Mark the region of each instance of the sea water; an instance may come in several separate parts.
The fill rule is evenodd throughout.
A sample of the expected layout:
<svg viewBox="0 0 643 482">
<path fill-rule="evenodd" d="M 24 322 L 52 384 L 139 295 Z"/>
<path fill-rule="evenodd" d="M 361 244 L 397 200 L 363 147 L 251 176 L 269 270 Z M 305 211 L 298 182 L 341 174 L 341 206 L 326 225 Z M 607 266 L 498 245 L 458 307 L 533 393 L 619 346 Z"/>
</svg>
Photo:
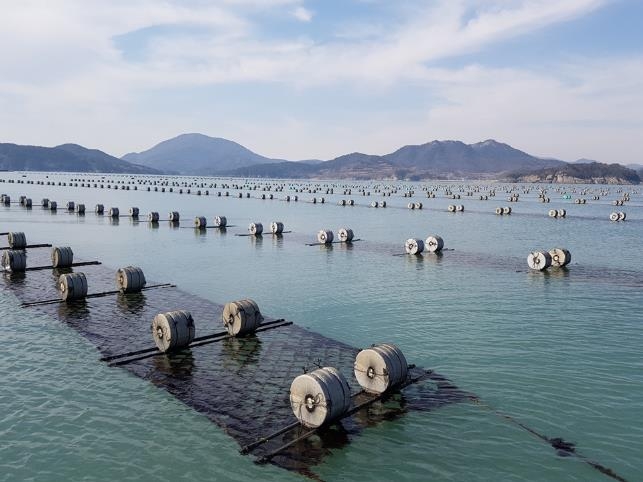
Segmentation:
<svg viewBox="0 0 643 482">
<path fill-rule="evenodd" d="M 504 415 L 543 435 L 575 443 L 577 452 L 629 480 L 643 479 L 643 323 L 642 198 L 636 189 L 624 207 L 611 205 L 621 194 L 616 186 L 566 186 L 573 198 L 565 200 L 555 186 L 530 186 L 514 204 L 506 200 L 505 185 L 480 183 L 484 191 L 467 196 L 458 189 L 470 183 L 358 183 L 347 181 L 299 181 L 322 188 L 318 193 L 298 193 L 299 202 L 284 202 L 291 180 L 270 200 L 257 199 L 265 192 L 220 188 L 221 180 L 198 180 L 219 185 L 201 196 L 173 193 L 88 188 L 0 182 L 0 190 L 16 201 L 21 194 L 34 199 L 31 211 L 14 204 L 0 207 L 0 231 L 25 231 L 29 242 L 72 246 L 76 260 L 99 260 L 109 267 L 141 266 L 149 280 L 174 283 L 184 290 L 219 303 L 250 296 L 270 317 L 282 317 L 326 336 L 361 348 L 383 341 L 399 345 L 409 362 L 441 372 L 460 388 L 478 396 L 482 403 L 458 403 L 427 412 L 412 412 L 368 428 L 348 445 L 330 454 L 313 472 L 323 480 L 608 480 L 579 457 L 562 457 L 547 443 L 520 427 Z M 257 466 L 223 430 L 157 387 L 98 361 L 97 349 L 68 326 L 37 311 L 23 308 L 9 289 L 0 293 L 0 328 L 4 347 L 0 359 L 0 480 L 146 480 L 294 480 L 302 477 L 272 466 Z M 530 251 L 569 248 L 573 259 L 567 270 L 529 271 L 526 260 Z M 425 238 L 434 233 L 446 240 L 443 255 L 404 256 L 404 242 L 409 237 Z M 155 227 L 124 217 L 131 205 L 139 208 L 143 222 L 148 212 L 180 211 L 183 228 L 173 229 L 164 221 Z M 359 240 L 351 245 L 311 246 L 318 230 L 351 227 Z M 244 236 L 249 222 L 262 222 L 267 232 L 271 221 L 282 221 L 289 232 L 279 239 L 268 234 L 258 238 Z M 66 182 L 87 175 L 2 173 L 2 179 Z M 230 227 L 225 231 L 191 229 L 193 218 L 226 215 Z M 116 222 L 92 212 L 96 203 L 119 207 L 122 217 Z M 438 186 L 462 195 L 460 200 L 447 199 L 441 190 L 428 200 L 422 188 Z M 378 184 L 404 185 L 400 191 L 386 198 L 375 192 Z M 66 201 L 86 204 L 86 216 L 65 212 Z M 44 196 L 59 203 L 55 214 L 38 206 Z M 551 203 L 539 203 L 537 188 L 547 187 Z M 565 219 L 548 218 L 548 209 L 567 209 Z M 612 211 L 626 211 L 626 222 L 609 222 Z M 512 215 L 494 215 L 497 206 L 512 206 Z M 448 213 L 449 204 L 465 205 L 463 213 Z M 480 202 L 485 189 L 496 189 L 496 196 Z M 354 198 L 356 206 L 337 206 L 337 200 Z M 422 201 L 422 210 L 407 209 L 408 201 Z M 387 201 L 386 209 L 369 207 L 372 200 Z M 611 192 L 597 201 L 591 200 L 602 188 Z M 401 197 L 406 188 L 416 190 L 413 198 Z M 354 186 L 351 195 L 343 195 L 343 186 Z M 230 191 L 230 197 L 216 197 L 216 191 Z M 573 203 L 578 197 L 588 198 L 587 205 Z M 372 193 L 363 197 L 355 186 Z M 325 204 L 309 202 L 324 196 Z M 324 194 L 333 185 L 335 194 Z"/>
</svg>

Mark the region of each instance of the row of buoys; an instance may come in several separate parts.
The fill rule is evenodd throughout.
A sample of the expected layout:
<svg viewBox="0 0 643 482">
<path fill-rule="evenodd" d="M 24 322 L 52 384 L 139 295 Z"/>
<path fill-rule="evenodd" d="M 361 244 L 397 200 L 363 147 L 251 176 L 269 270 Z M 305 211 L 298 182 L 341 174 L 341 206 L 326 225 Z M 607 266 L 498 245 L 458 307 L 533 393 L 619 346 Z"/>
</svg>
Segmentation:
<svg viewBox="0 0 643 482">
<path fill-rule="evenodd" d="M 386 201 L 372 201 L 370 204 L 371 207 L 376 208 L 386 208 L 387 206 L 387 205 Z"/>
<path fill-rule="evenodd" d="M 58 282 L 58 287 L 62 301 L 70 301 L 82 299 L 86 297 L 88 292 L 88 282 L 85 274 L 81 272 L 74 272 L 60 275 Z M 116 285 L 118 290 L 124 293 L 135 293 L 139 292 L 145 287 L 146 283 L 145 277 L 141 268 L 129 266 L 124 268 L 120 268 L 116 273 Z M 70 256 L 64 260 L 69 263 L 67 266 L 71 265 L 71 261 L 73 258 L 73 253 L 71 253 L 71 248 L 54 248 L 60 250 L 52 252 L 52 260 L 55 254 L 59 253 L 63 256 Z"/>
<path fill-rule="evenodd" d="M 333 367 L 323 367 L 296 377 L 291 384 L 290 391 L 290 402 L 294 415 L 301 424 L 309 428 L 316 428 L 334 421 L 340 418 L 349 411 L 351 404 L 351 397 L 350 388 L 346 379 L 339 370 Z M 404 383 L 408 377 L 408 364 L 400 349 L 392 344 L 380 344 L 361 351 L 357 354 L 354 364 L 354 375 L 358 383 L 367 393 L 382 394 Z"/>
<path fill-rule="evenodd" d="M 447 209 L 449 213 L 450 212 L 463 212 L 464 210 L 464 205 L 449 205 Z"/>
<path fill-rule="evenodd" d="M 422 202 L 411 202 L 407 204 L 408 209 L 415 210 L 415 209 L 420 210 L 424 207 L 423 206 Z"/>
<path fill-rule="evenodd" d="M 571 262 L 571 254 L 566 248 L 554 248 L 549 251 L 535 251 L 530 253 L 527 258 L 527 262 L 530 269 L 541 271 L 546 269 L 552 266 L 557 267 L 563 267 Z"/>
<path fill-rule="evenodd" d="M 576 198 L 574 202 L 576 203 L 574 204 L 586 204 L 587 200 L 584 198 Z"/>
<path fill-rule="evenodd" d="M 624 212 L 612 212 L 609 217 L 610 220 L 613 221 L 625 221 L 626 219 L 626 213 Z"/>
<path fill-rule="evenodd" d="M 343 199 L 341 199 L 338 203 L 338 205 L 343 206 L 354 206 L 355 204 L 354 200 L 352 199 L 347 199 L 349 200 Z"/>
<path fill-rule="evenodd" d="M 352 229 L 345 227 L 343 227 L 338 230 L 338 240 L 342 243 L 351 243 L 354 239 L 354 233 Z M 323 229 L 318 232 L 317 237 L 317 241 L 322 244 L 331 244 L 334 239 L 334 234 L 332 230 Z"/>
<path fill-rule="evenodd" d="M 512 212 L 512 208 L 508 206 L 504 207 L 497 207 L 495 210 L 495 214 L 500 215 L 510 215 Z"/>
<path fill-rule="evenodd" d="M 621 199 L 613 201 L 613 205 L 618 206 L 623 206 L 625 201 Z"/>
<path fill-rule="evenodd" d="M 562 208 L 560 209 L 552 209 L 548 211 L 548 216 L 552 218 L 565 218 L 566 216 L 566 210 Z"/>
<path fill-rule="evenodd" d="M 426 242 L 418 238 L 409 238 L 405 243 L 405 250 L 407 254 L 414 255 L 420 255 L 426 248 L 426 251 L 436 253 L 441 251 L 444 246 L 443 238 L 437 235 L 431 235 L 427 237 Z"/>
<path fill-rule="evenodd" d="M 195 322 L 190 312 L 185 310 L 179 310 L 158 314 L 154 317 L 151 327 L 152 335 L 157 348 L 162 352 L 172 352 L 188 347 L 195 337 Z M 256 302 L 250 299 L 244 299 L 226 303 L 222 315 L 222 323 L 230 336 L 243 336 L 255 332 L 264 319 Z"/>
</svg>

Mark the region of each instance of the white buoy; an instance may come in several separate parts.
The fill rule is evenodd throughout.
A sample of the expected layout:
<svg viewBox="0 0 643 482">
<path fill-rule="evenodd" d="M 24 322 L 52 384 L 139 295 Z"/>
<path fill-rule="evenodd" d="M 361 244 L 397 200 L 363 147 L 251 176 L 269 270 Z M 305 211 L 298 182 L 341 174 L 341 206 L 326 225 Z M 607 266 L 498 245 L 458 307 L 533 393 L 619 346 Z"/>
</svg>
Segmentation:
<svg viewBox="0 0 643 482">
<path fill-rule="evenodd" d="M 26 237 L 24 232 L 10 232 L 7 234 L 9 247 L 14 250 L 21 250 L 26 248 L 27 244 Z"/>
<path fill-rule="evenodd" d="M 324 367 L 309 373 L 298 376 L 293 381 L 290 388 L 290 401 L 293 412 L 301 424 L 309 428 L 316 428 L 333 421 L 337 419 L 347 412 L 351 404 L 350 388 L 344 376 L 337 370 L 331 367 Z"/>
<path fill-rule="evenodd" d="M 12 250 L 4 250 L 2 253 L 2 257 L 1 262 L 3 270 L 13 272 L 24 272 L 26 268 L 26 254 L 24 251 Z"/>
<path fill-rule="evenodd" d="M 230 335 L 235 336 L 240 336 L 252 333 L 256 330 L 263 321 L 263 317 L 256 302 L 250 299 L 236 301 L 227 303 L 224 307 L 222 318 L 224 326 Z"/>
<path fill-rule="evenodd" d="M 175 211 L 171 211 L 168 216 L 169 221 L 174 222 L 179 222 L 180 218 L 179 212 Z"/>
<path fill-rule="evenodd" d="M 249 233 L 256 236 L 260 236 L 261 235 L 263 231 L 263 227 L 262 223 L 251 223 L 248 228 Z"/>
<path fill-rule="evenodd" d="M 317 239 L 319 243 L 324 244 L 329 244 L 333 242 L 334 236 L 333 231 L 329 230 L 320 230 L 317 235 Z"/>
<path fill-rule="evenodd" d="M 59 277 L 58 284 L 62 301 L 68 301 L 82 299 L 87 295 L 88 287 L 87 280 L 84 273 L 70 273 L 68 274 L 63 274 Z"/>
<path fill-rule="evenodd" d="M 354 234 L 351 228 L 340 228 L 338 231 L 338 240 L 344 243 L 351 243 L 354 237 Z"/>
<path fill-rule="evenodd" d="M 206 219 L 204 216 L 196 216 L 194 222 L 194 227 L 198 229 L 205 229 L 207 224 Z"/>
<path fill-rule="evenodd" d="M 405 249 L 407 254 L 416 255 L 421 254 L 424 250 L 424 241 L 420 239 L 414 238 L 409 238 L 405 243 Z"/>
<path fill-rule="evenodd" d="M 361 351 L 357 355 L 354 364 L 354 373 L 357 380 L 360 385 L 366 392 L 378 394 L 386 392 L 388 390 L 405 382 L 408 375 L 408 364 L 404 356 L 397 346 L 390 344 L 380 344 Z"/>
<path fill-rule="evenodd" d="M 116 273 L 116 285 L 118 290 L 125 293 L 131 293 L 140 292 L 146 284 L 146 280 L 142 269 L 138 267 L 129 266 L 127 267 L 118 269 Z"/>
<path fill-rule="evenodd" d="M 281 222 L 276 221 L 271 223 L 271 226 L 270 224 L 272 234 L 282 234 L 284 230 L 284 224 Z"/>
<path fill-rule="evenodd" d="M 428 236 L 425 242 L 425 247 L 428 252 L 439 252 L 443 249 L 444 245 L 443 238 L 437 235 Z"/>
<path fill-rule="evenodd" d="M 73 263 L 73 250 L 69 247 L 53 247 L 51 255 L 52 264 L 54 268 L 70 267 Z"/>
<path fill-rule="evenodd" d="M 168 352 L 178 350 L 186 347 L 194 340 L 195 334 L 195 325 L 191 314 L 188 311 L 180 310 L 170 312 L 157 314 L 152 321 L 152 332 L 153 338 L 158 349 L 162 352 Z"/>
<path fill-rule="evenodd" d="M 555 218 L 558 217 L 558 211 L 555 209 L 550 209 L 548 213 L 549 217 Z"/>
<path fill-rule="evenodd" d="M 619 214 L 616 212 L 612 212 L 609 217 L 610 220 L 613 221 L 618 221 L 619 219 Z"/>
<path fill-rule="evenodd" d="M 571 253 L 567 249 L 561 248 L 554 248 L 549 251 L 549 253 L 552 259 L 552 266 L 557 267 L 563 267 L 571 262 Z"/>
<path fill-rule="evenodd" d="M 148 221 L 154 223 L 158 222 L 160 217 L 158 212 L 150 212 L 148 215 Z"/>
<path fill-rule="evenodd" d="M 529 254 L 527 258 L 528 265 L 530 269 L 537 270 L 541 271 L 544 270 L 552 265 L 552 258 L 549 252 L 536 251 Z"/>
</svg>

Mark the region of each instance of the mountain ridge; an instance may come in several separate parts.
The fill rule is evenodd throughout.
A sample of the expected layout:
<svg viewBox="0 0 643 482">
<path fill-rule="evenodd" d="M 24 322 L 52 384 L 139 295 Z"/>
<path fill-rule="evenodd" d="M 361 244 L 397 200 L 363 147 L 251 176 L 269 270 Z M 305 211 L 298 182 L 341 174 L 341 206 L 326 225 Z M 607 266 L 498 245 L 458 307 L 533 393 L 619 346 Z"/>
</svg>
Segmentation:
<svg viewBox="0 0 643 482">
<path fill-rule="evenodd" d="M 128 173 L 137 174 L 162 174 L 158 170 L 127 162 L 96 149 L 89 149 L 76 144 L 64 144 L 54 147 L 48 147 L 24 145 L 9 143 L 0 143 L 0 169 L 7 170 L 36 171 L 100 172 Z"/>
</svg>

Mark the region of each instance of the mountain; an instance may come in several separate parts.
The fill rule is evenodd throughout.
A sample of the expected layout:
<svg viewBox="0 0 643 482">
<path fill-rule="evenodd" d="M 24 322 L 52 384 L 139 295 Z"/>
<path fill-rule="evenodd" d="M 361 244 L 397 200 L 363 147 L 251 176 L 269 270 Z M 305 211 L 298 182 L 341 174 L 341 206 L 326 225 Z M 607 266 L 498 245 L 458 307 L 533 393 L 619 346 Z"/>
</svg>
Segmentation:
<svg viewBox="0 0 643 482">
<path fill-rule="evenodd" d="M 157 170 L 127 162 L 95 149 L 88 149 L 76 144 L 66 144 L 55 147 L 46 147 L 19 145 L 8 143 L 0 143 L 0 169 L 9 170 L 40 171 L 98 172 L 145 174 L 160 174 L 161 172 Z"/>
<path fill-rule="evenodd" d="M 269 164 L 261 167 L 251 166 L 243 170 L 234 170 L 229 173 L 235 175 L 265 177 L 297 177 L 332 178 L 373 179 L 403 179 L 416 180 L 432 178 L 459 178 L 464 177 L 491 178 L 501 172 L 525 169 L 537 169 L 565 165 L 563 161 L 535 157 L 508 145 L 492 140 L 469 145 L 459 141 L 434 141 L 420 145 L 407 145 L 389 154 L 381 156 L 358 153 L 349 154 L 324 162 L 312 165 L 310 169 L 289 172 L 288 168 L 297 163 L 283 164 Z"/>
<path fill-rule="evenodd" d="M 202 134 L 193 133 L 184 134 L 162 142 L 149 149 L 140 153 L 129 153 L 122 157 L 123 160 L 166 171 L 173 171 L 183 174 L 204 175 L 215 174 L 255 165 L 282 162 L 284 160 L 271 159 L 255 153 L 235 142 L 221 138 L 210 137 Z"/>
<path fill-rule="evenodd" d="M 572 183 L 595 184 L 640 184 L 641 178 L 637 172 L 618 164 L 606 164 L 595 162 L 583 164 L 567 164 L 563 166 L 523 172 L 518 171 L 511 173 L 506 176 L 506 180 L 513 182 L 560 183 L 572 184 Z"/>
</svg>

